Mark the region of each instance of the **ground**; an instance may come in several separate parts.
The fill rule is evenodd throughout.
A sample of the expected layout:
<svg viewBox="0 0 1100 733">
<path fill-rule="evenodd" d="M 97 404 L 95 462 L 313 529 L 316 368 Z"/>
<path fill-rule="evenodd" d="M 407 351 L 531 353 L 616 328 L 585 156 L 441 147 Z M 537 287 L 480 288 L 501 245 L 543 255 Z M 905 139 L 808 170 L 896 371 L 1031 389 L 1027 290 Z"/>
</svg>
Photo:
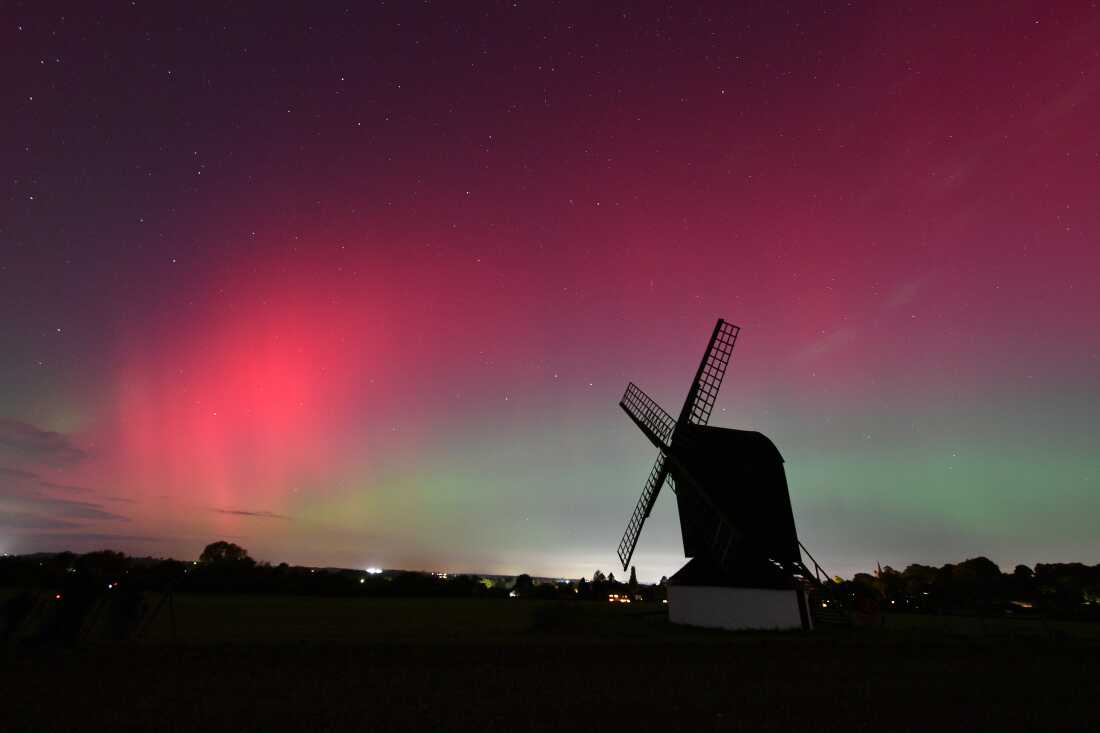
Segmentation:
<svg viewBox="0 0 1100 733">
<path fill-rule="evenodd" d="M 966 634 L 932 623 L 900 625 L 895 629 L 842 629 L 804 633 L 723 633 L 668 625 L 663 606 L 536 602 L 521 600 L 403 600 L 179 596 L 175 605 L 177 643 L 171 643 L 167 614 L 143 642 L 88 642 L 76 648 L 12 647 L 3 651 L 1 730 L 234 730 L 728 730 L 1088 730 L 1100 716 L 1100 642 L 1085 629 L 1019 627 L 1020 634 L 993 624 L 973 626 Z"/>
</svg>

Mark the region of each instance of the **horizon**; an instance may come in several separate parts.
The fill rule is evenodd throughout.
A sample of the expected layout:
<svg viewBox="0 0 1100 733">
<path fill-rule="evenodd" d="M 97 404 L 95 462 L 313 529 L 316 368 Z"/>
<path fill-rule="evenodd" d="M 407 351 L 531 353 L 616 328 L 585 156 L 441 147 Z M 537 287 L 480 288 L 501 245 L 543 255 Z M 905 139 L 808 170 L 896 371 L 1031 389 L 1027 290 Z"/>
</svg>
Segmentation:
<svg viewBox="0 0 1100 733">
<path fill-rule="evenodd" d="M 602 568 L 595 568 L 589 575 L 573 576 L 555 574 L 537 575 L 524 571 L 509 573 L 494 573 L 466 570 L 448 570 L 436 568 L 412 568 L 369 566 L 364 567 L 314 566 L 283 561 L 275 562 L 262 558 L 253 557 L 249 553 L 249 558 L 257 565 L 276 567 L 283 564 L 298 568 L 360 572 L 370 574 L 393 573 L 411 573 L 431 575 L 504 578 L 527 575 L 534 580 L 545 580 L 573 582 L 582 580 L 591 581 L 595 574 L 603 572 Z M 1064 563 L 1019 563 L 1007 570 L 990 557 L 978 555 L 938 565 L 915 562 L 898 567 L 887 565 L 856 572 L 849 576 L 831 576 L 850 583 L 859 574 L 877 577 L 879 572 L 893 571 L 901 574 L 911 566 L 929 567 L 939 570 L 949 566 L 956 566 L 977 560 L 988 560 L 1004 575 L 1012 575 L 1018 567 L 1022 566 L 1033 572 L 1040 566 L 1060 565 L 1064 564 L 1090 566 L 1082 561 L 1071 561 Z M 0 557 L 31 558 L 39 556 L 54 557 L 67 554 L 77 557 L 88 554 L 121 552 L 108 548 L 101 548 L 85 553 L 74 553 L 70 551 L 40 551 L 22 554 L 0 553 Z M 142 555 L 138 556 L 121 553 L 129 560 L 149 560 L 161 562 L 175 562 L 183 564 L 202 562 L 198 554 L 195 559 L 183 559 L 167 556 Z M 666 576 L 652 580 L 637 579 L 640 584 L 657 585 Z M 629 578 L 629 570 L 615 578 L 616 582 L 626 582 L 625 578 Z M 609 577 L 615 576 L 613 570 L 603 574 Z M 1094 566 L 1100 568 L 1100 561 Z"/>
<path fill-rule="evenodd" d="M 708 2 L 690 8 L 505 6 L 223 9 L 201 17 L 181 8 L 63 4 L 12 9 L 1 31 L 10 59 L 0 74 L 11 96 L 0 129 L 11 143 L 0 220 L 0 552 L 23 555 L 59 546 L 83 553 L 107 543 L 128 554 L 194 556 L 216 538 L 239 543 L 259 558 L 320 567 L 482 568 L 484 574 L 589 577 L 595 569 L 620 574 L 615 549 L 653 462 L 653 449 L 617 405 L 631 380 L 668 409 L 681 405 L 716 318 L 742 327 L 710 424 L 765 433 L 782 453 L 798 536 L 831 575 L 984 556 L 1004 567 L 1100 559 L 1100 460 L 1095 449 L 1100 406 L 1100 247 L 1100 148 L 1094 122 L 1100 118 L 1100 11 L 1013 3 L 994 15 L 970 8 L 743 8 Z M 685 564 L 674 499 L 663 492 L 631 562 L 649 583 Z"/>
</svg>

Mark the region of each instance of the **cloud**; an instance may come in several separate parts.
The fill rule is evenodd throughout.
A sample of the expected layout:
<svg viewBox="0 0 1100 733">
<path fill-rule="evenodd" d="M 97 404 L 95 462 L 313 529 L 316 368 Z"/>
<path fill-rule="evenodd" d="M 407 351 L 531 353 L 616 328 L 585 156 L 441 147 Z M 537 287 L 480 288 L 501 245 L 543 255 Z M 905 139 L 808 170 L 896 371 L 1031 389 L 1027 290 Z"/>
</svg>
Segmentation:
<svg viewBox="0 0 1100 733">
<path fill-rule="evenodd" d="M 36 474 L 26 471 L 4 467 L 0 467 L 0 499 L 9 499 L 19 497 L 39 497 L 44 492 L 42 482 Z"/>
<path fill-rule="evenodd" d="M 42 527 L 41 531 L 23 532 L 13 535 L 9 551 L 20 552 L 59 552 L 63 551 L 86 552 L 99 550 L 107 548 L 116 549 L 127 543 L 140 543 L 139 547 L 148 543 L 161 543 L 176 539 L 171 537 L 160 537 L 144 535 L 135 535 L 89 532 L 50 531 L 51 527 Z"/>
<path fill-rule="evenodd" d="M 147 535 L 135 535 L 104 533 L 67 533 L 57 533 L 49 536 L 56 538 L 75 539 L 83 541 L 104 541 L 161 542 L 173 538 L 165 537 L 159 537 Z"/>
<path fill-rule="evenodd" d="M 97 490 L 87 487 L 69 484 L 60 484 L 39 479 L 37 484 L 44 489 L 68 493 L 83 494 L 92 494 L 96 500 L 111 501 L 126 503 L 136 503 L 135 499 L 116 495 L 108 495 L 98 494 Z"/>
<path fill-rule="evenodd" d="M 0 511 L 0 528 L 25 530 L 26 529 L 57 529 L 80 528 L 79 524 L 64 520 L 41 516 L 26 512 L 14 511 Z"/>
<path fill-rule="evenodd" d="M 51 482 L 41 478 L 38 474 L 28 471 L 0 466 L 0 497 L 14 497 L 47 498 L 44 492 L 58 492 L 85 495 L 97 501 L 111 501 L 123 503 L 137 503 L 134 499 L 122 496 L 101 494 L 95 489 L 89 487 Z"/>
<path fill-rule="evenodd" d="M 61 433 L 41 429 L 28 423 L 7 419 L 0 419 L 0 458 L 8 460 L 53 466 L 65 466 L 81 461 L 87 456 L 86 452 L 75 445 L 68 436 Z"/>
<path fill-rule="evenodd" d="M 64 492 L 79 493 L 90 493 L 93 491 L 86 487 L 67 484 L 61 484 L 40 480 L 39 485 L 43 488 L 50 490 L 55 490 Z"/>
<path fill-rule="evenodd" d="M 811 360 L 833 351 L 844 349 L 857 338 L 857 333 L 854 328 L 843 326 L 826 333 L 809 344 L 798 352 L 797 356 L 798 360 Z"/>
<path fill-rule="evenodd" d="M 919 292 L 924 285 L 927 278 L 925 277 L 898 284 L 889 295 L 884 306 L 888 309 L 895 309 L 909 304 L 916 298 Z"/>
<path fill-rule="evenodd" d="M 287 520 L 292 519 L 289 516 L 278 514 L 268 511 L 259 511 L 237 510 L 218 508 L 211 508 L 209 510 L 217 513 L 224 514 L 262 518 L 267 518 Z"/>
<path fill-rule="evenodd" d="M 9 480 L 19 480 L 38 481 L 38 476 L 32 472 L 0 466 L 0 481 Z"/>
<path fill-rule="evenodd" d="M 77 501 L 46 496 L 27 496 L 16 499 L 15 503 L 47 513 L 51 516 L 60 516 L 70 519 L 109 520 L 130 521 L 128 518 L 105 510 L 101 505 L 89 502 Z"/>
<path fill-rule="evenodd" d="M 15 527 L 18 518 L 24 519 L 29 523 L 26 528 L 72 527 L 72 520 L 102 520 L 131 521 L 127 518 L 108 510 L 97 502 L 98 498 L 92 489 L 46 481 L 33 472 L 7 467 L 0 467 L 0 509 L 7 517 L 5 526 Z M 51 495 L 58 491 L 71 494 L 81 494 L 84 501 Z M 128 500 L 118 497 L 122 502 Z"/>
</svg>

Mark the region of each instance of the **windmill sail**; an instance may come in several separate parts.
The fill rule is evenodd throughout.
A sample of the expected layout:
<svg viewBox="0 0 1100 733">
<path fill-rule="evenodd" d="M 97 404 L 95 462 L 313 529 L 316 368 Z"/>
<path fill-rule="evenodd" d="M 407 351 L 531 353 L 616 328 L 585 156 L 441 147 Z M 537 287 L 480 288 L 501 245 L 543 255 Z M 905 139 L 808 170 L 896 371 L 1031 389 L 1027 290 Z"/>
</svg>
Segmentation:
<svg viewBox="0 0 1100 733">
<path fill-rule="evenodd" d="M 676 423 L 671 416 L 631 381 L 628 386 L 620 402 L 620 406 L 650 440 L 657 447 L 663 451 L 669 450 L 671 443 L 671 439 Z"/>
<path fill-rule="evenodd" d="M 628 569 L 630 560 L 637 544 L 645 519 L 649 516 L 658 494 L 668 475 L 667 460 L 665 452 L 659 452 L 656 460 L 623 535 L 618 547 L 618 555 L 622 563 L 624 572 Z"/>
<path fill-rule="evenodd" d="M 690 534 L 692 545 L 713 554 L 723 563 L 740 536 L 733 524 L 714 503 L 697 480 L 686 471 L 676 452 L 693 451 L 690 433 L 694 426 L 705 426 L 708 422 L 726 371 L 739 328 L 719 318 L 716 324 L 678 419 L 674 419 L 634 383 L 630 381 L 619 405 L 660 451 L 619 544 L 618 551 L 624 570 L 628 568 L 643 526 L 666 479 L 675 488 L 669 470 L 675 467 L 676 477 L 685 487 L 678 495 L 684 517 L 693 527 Z M 685 549 L 689 544 L 685 538 Z"/>
<path fill-rule="evenodd" d="M 730 359 L 731 354 L 739 331 L 739 327 L 719 319 L 703 357 L 677 424 L 689 422 L 698 425 L 707 425 Z"/>
</svg>

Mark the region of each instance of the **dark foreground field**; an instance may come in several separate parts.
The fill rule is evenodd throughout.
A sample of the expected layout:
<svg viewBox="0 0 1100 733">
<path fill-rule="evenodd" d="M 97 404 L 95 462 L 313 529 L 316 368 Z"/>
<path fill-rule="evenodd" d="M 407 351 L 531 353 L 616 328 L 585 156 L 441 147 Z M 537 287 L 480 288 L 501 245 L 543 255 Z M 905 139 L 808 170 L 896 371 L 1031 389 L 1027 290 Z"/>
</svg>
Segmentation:
<svg viewBox="0 0 1100 733">
<path fill-rule="evenodd" d="M 3 655 L 0 730 L 312 731 L 317 730 L 924 730 L 1096 730 L 1100 717 L 1100 645 L 1087 634 L 990 633 L 964 636 L 926 625 L 896 631 L 843 629 L 807 634 L 726 634 L 668 626 L 661 607 L 507 601 L 180 597 L 176 605 L 178 643 L 169 643 L 167 622 L 151 630 L 149 641 L 7 648 Z"/>
</svg>

